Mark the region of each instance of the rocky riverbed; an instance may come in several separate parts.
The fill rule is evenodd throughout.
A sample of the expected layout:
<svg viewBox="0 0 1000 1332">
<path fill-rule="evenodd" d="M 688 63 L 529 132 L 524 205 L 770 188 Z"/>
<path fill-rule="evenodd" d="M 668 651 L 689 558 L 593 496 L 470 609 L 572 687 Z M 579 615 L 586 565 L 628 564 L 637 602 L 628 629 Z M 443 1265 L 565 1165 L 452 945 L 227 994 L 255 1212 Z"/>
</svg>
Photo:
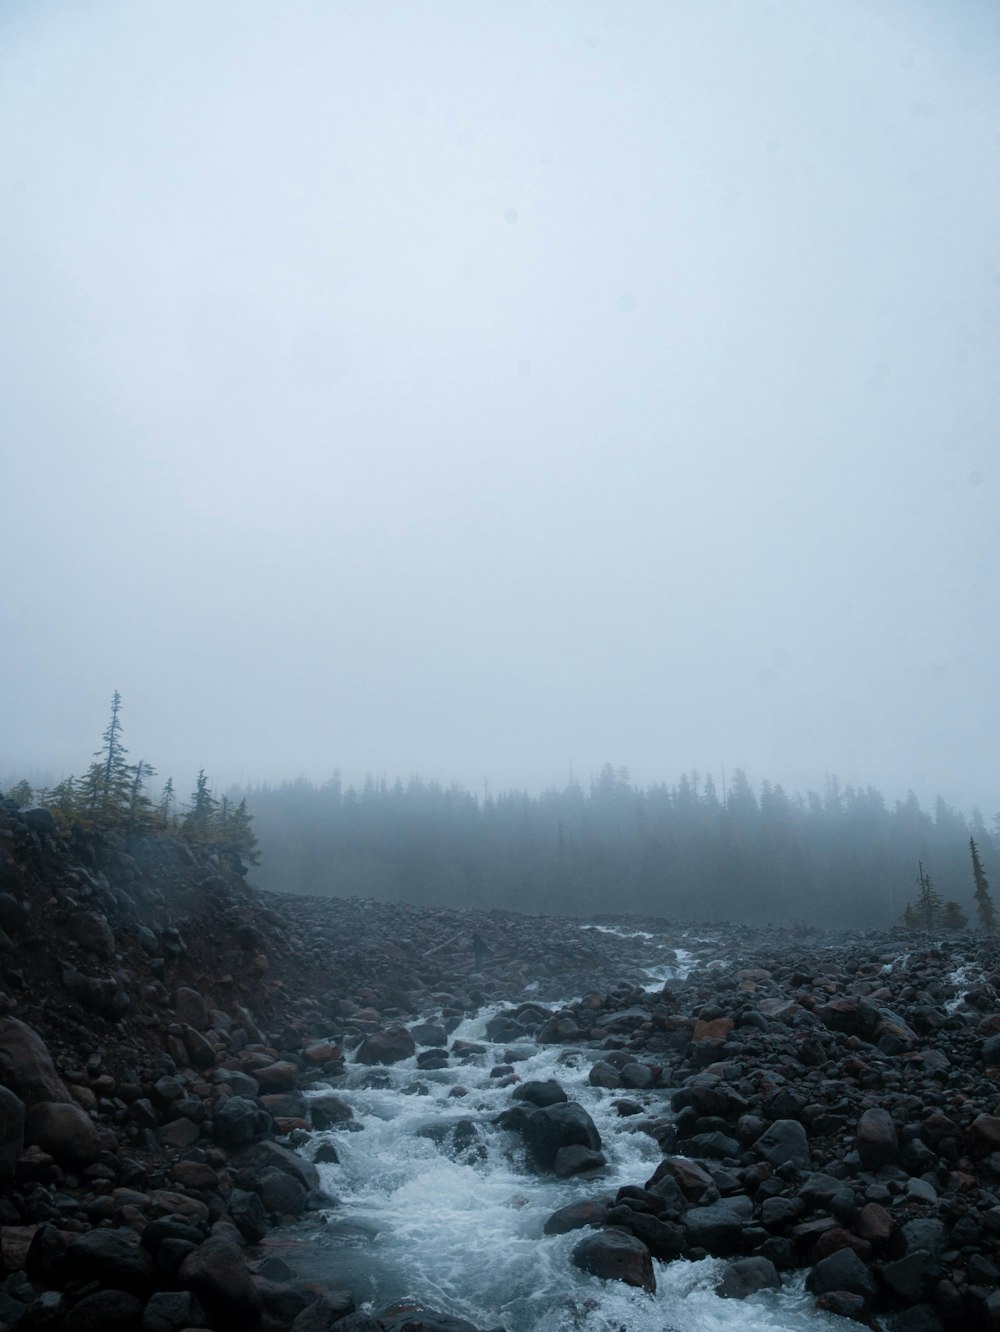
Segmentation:
<svg viewBox="0 0 1000 1332">
<path fill-rule="evenodd" d="M 695 1325 L 683 1313 L 684 1272 L 743 1309 L 776 1309 L 768 1326 L 785 1327 L 773 1292 L 794 1293 L 797 1327 L 845 1319 L 910 1332 L 1000 1328 L 1000 955 L 993 940 L 957 935 L 937 948 L 907 935 L 824 936 L 608 917 L 593 922 L 253 892 L 238 861 L 155 835 L 138 841 L 58 835 L 49 812 L 0 805 L 0 1325 L 31 1330 L 181 1332 L 185 1328 L 363 1332 L 457 1332 L 489 1327 L 615 1329 Z M 453 1231 L 436 1231 L 438 1251 L 395 1280 L 388 1255 L 412 1249 L 420 1201 L 400 1173 L 363 1188 L 389 1150 L 430 1161 L 453 1196 L 472 1183 L 460 1226 L 488 1230 L 489 1184 L 501 1162 L 514 1173 L 503 1204 L 522 1219 L 504 1235 L 542 1306 L 500 1284 L 463 1296 Z M 571 1285 L 544 1304 L 546 1274 Z M 365 1206 L 378 1212 L 367 1241 L 359 1242 Z"/>
</svg>

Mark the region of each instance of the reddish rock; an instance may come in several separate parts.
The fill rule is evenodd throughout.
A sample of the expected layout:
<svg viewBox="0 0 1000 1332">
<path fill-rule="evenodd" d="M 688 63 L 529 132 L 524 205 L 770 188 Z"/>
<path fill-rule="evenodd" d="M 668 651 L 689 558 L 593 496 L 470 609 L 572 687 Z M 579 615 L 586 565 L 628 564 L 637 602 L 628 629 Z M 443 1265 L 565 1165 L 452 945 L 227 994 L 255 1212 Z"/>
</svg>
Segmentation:
<svg viewBox="0 0 1000 1332">
<path fill-rule="evenodd" d="M 722 1040 L 735 1029 L 735 1022 L 731 1018 L 723 1017 L 707 1021 L 699 1019 L 695 1024 L 691 1039 L 695 1043 L 705 1040 Z"/>
<path fill-rule="evenodd" d="M 610 1228 L 581 1240 L 572 1251 L 572 1262 L 581 1270 L 605 1280 L 617 1280 L 653 1294 L 657 1288 L 649 1249 L 639 1240 L 624 1230 Z"/>
<path fill-rule="evenodd" d="M 875 1244 L 883 1244 L 888 1242 L 892 1235 L 895 1227 L 891 1216 L 887 1210 L 878 1203 L 870 1202 L 860 1210 L 857 1225 L 857 1232 L 863 1238 Z"/>
<path fill-rule="evenodd" d="M 1000 1117 L 983 1114 L 979 1114 L 969 1127 L 967 1136 L 970 1148 L 976 1156 L 986 1156 L 1000 1149 Z"/>
<path fill-rule="evenodd" d="M 182 1287 L 193 1291 L 203 1303 L 212 1320 L 213 1328 L 250 1328 L 260 1317 L 262 1310 L 261 1299 L 239 1250 L 235 1245 L 219 1237 L 211 1237 L 185 1258 L 178 1272 L 178 1281 Z"/>
<path fill-rule="evenodd" d="M 302 1053 L 304 1058 L 311 1064 L 320 1065 L 330 1062 L 340 1060 L 342 1056 L 342 1048 L 332 1041 L 319 1041 L 306 1046 Z"/>
<path fill-rule="evenodd" d="M 254 1075 L 263 1093 L 272 1093 L 290 1091 L 294 1088 L 297 1079 L 298 1069 L 296 1065 L 289 1061 L 280 1060 L 255 1070 Z"/>
<path fill-rule="evenodd" d="M 414 1056 L 416 1052 L 416 1044 L 411 1034 L 406 1028 L 397 1025 L 371 1034 L 363 1041 L 356 1054 L 357 1063 L 369 1065 L 383 1064 L 389 1065 Z"/>
</svg>

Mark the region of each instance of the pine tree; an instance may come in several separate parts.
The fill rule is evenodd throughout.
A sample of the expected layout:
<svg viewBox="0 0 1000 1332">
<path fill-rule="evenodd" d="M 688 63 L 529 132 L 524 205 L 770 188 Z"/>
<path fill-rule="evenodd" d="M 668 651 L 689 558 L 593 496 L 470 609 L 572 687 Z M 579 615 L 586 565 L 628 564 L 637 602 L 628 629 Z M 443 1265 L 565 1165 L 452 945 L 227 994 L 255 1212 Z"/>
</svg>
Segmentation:
<svg viewBox="0 0 1000 1332">
<path fill-rule="evenodd" d="M 966 928 L 968 924 L 968 918 L 957 901 L 949 900 L 943 906 L 940 923 L 942 928 L 946 930 L 958 930 Z"/>
<path fill-rule="evenodd" d="M 914 908 L 913 904 L 908 903 L 904 910 L 902 923 L 904 927 L 909 930 L 916 930 L 920 924 L 916 909 Z"/>
<path fill-rule="evenodd" d="M 931 934 L 939 923 L 942 909 L 940 897 L 934 888 L 930 877 L 924 870 L 922 861 L 918 861 L 918 884 L 919 890 L 916 908 L 917 916 L 928 934 Z"/>
<path fill-rule="evenodd" d="M 85 811 L 91 818 L 107 823 L 115 822 L 127 815 L 133 775 L 125 760 L 128 751 L 121 742 L 121 697 L 117 689 L 113 696 L 109 723 L 102 737 L 102 748 L 94 753 L 96 762 L 92 764 L 82 780 L 80 793 Z"/>
<path fill-rule="evenodd" d="M 133 775 L 130 787 L 126 825 L 129 832 L 134 831 L 140 821 L 148 818 L 153 804 L 143 792 L 143 787 L 147 779 L 155 774 L 155 768 L 142 760 L 128 771 Z"/>
<path fill-rule="evenodd" d="M 190 798 L 190 807 L 183 821 L 185 834 L 204 840 L 209 837 L 215 820 L 218 803 L 211 793 L 205 773 L 203 769 L 198 772 L 195 789 Z"/>
<path fill-rule="evenodd" d="M 235 808 L 229 808 L 223 832 L 223 845 L 238 855 L 252 865 L 259 865 L 260 859 L 257 849 L 257 839 L 251 827 L 253 816 L 248 813 L 244 797 Z"/>
<path fill-rule="evenodd" d="M 974 896 L 978 925 L 980 929 L 988 933 L 996 933 L 997 925 L 996 911 L 990 894 L 988 881 L 983 870 L 974 838 L 970 837 L 969 843 L 972 862 L 975 887 Z"/>
<path fill-rule="evenodd" d="M 31 805 L 35 798 L 35 793 L 30 783 L 23 779 L 13 787 L 10 793 L 10 798 L 12 798 L 21 809 Z"/>
<path fill-rule="evenodd" d="M 163 789 L 158 809 L 160 820 L 165 829 L 169 825 L 173 808 L 176 802 L 175 792 L 172 777 L 168 777 Z"/>
</svg>

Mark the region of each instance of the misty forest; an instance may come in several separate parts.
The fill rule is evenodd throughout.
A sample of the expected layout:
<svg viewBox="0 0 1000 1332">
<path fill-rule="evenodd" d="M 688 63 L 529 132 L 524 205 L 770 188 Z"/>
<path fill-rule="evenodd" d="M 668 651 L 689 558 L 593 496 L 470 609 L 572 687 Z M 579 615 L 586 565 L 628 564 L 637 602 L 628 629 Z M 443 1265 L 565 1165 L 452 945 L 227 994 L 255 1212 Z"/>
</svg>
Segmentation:
<svg viewBox="0 0 1000 1332">
<path fill-rule="evenodd" d="M 997 503 L 1000 415 L 1000 0 L 0 0 L 0 483 L 0 1332 L 1000 1332 L 1000 533 Z"/>
</svg>

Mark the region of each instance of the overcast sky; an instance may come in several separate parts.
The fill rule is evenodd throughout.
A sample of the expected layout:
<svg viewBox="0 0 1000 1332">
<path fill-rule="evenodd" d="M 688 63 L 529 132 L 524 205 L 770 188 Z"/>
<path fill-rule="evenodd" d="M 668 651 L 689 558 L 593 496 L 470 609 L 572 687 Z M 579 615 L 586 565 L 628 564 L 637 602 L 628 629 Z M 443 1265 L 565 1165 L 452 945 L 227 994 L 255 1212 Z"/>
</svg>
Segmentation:
<svg viewBox="0 0 1000 1332">
<path fill-rule="evenodd" d="M 5 0 L 0 7 L 0 485 L 0 781 L 22 773 L 81 773 L 98 745 L 113 690 L 122 691 L 126 745 L 187 792 L 201 766 L 214 782 L 375 774 L 535 789 L 623 764 L 640 783 L 736 765 L 797 790 L 839 779 L 1000 810 L 998 399 L 1000 395 L 1000 7 L 991 0 L 475 0 L 87 0 Z"/>
</svg>

